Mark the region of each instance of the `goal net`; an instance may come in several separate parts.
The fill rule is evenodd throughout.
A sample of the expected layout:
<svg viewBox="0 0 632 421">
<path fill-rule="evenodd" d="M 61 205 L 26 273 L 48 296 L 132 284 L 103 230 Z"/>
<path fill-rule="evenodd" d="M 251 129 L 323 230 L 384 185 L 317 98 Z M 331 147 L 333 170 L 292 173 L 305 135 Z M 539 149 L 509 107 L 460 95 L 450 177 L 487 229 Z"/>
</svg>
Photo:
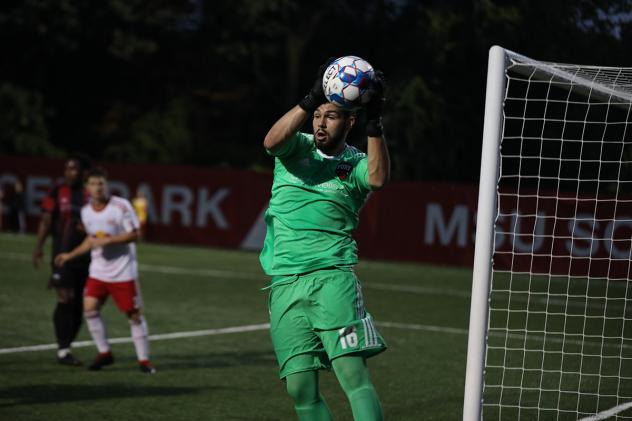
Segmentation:
<svg viewBox="0 0 632 421">
<path fill-rule="evenodd" d="M 632 420 L 632 68 L 614 68 L 540 62 L 494 46 L 490 55 L 472 299 L 464 419 L 473 420 Z"/>
</svg>

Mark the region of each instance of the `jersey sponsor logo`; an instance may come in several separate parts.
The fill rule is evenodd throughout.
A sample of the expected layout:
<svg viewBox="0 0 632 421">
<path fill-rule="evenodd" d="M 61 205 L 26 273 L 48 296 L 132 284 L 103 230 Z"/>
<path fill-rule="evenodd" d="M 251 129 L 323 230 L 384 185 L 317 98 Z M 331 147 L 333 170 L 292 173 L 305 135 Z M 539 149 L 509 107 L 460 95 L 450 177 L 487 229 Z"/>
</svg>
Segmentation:
<svg viewBox="0 0 632 421">
<path fill-rule="evenodd" d="M 289 183 L 304 186 L 308 186 L 312 189 L 325 192 L 338 192 L 348 196 L 348 195 L 344 193 L 344 187 L 339 183 L 332 180 L 321 182 L 318 178 L 306 176 L 307 177 L 300 178 L 292 174 L 288 174 L 286 179 Z"/>
<path fill-rule="evenodd" d="M 339 179 L 343 180 L 343 181 L 347 179 L 353 168 L 353 167 L 350 163 L 344 162 L 340 162 L 336 167 L 335 171 Z"/>
<path fill-rule="evenodd" d="M 59 197 L 59 208 L 62 213 L 68 213 L 72 211 L 73 209 L 73 205 L 70 200 L 71 199 L 65 194 Z M 62 194 L 67 192 L 64 191 Z M 69 194 L 71 193 L 66 193 Z"/>
</svg>

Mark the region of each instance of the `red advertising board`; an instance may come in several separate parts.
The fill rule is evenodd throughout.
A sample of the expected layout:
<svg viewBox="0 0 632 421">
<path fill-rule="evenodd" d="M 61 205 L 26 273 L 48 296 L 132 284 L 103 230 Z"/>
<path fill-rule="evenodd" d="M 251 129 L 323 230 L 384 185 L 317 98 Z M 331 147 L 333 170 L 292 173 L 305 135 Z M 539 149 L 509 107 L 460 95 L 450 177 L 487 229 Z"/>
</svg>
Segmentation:
<svg viewBox="0 0 632 421">
<path fill-rule="evenodd" d="M 632 255 L 632 196 L 623 194 L 559 194 L 549 191 L 522 191 L 520 197 L 513 192 L 503 192 L 499 196 L 500 211 L 497 222 L 494 263 L 496 268 L 522 272 L 563 275 L 581 277 L 607 277 L 613 279 L 630 279 Z"/>
<path fill-rule="evenodd" d="M 255 250 L 261 247 L 265 233 L 263 214 L 267 206 L 272 179 L 271 174 L 243 170 L 194 168 L 185 166 L 116 164 L 102 163 L 109 173 L 111 193 L 130 198 L 137 189 L 142 189 L 148 200 L 149 222 L 146 236 L 149 241 L 248 249 Z M 471 265 L 473 253 L 473 221 L 477 190 L 474 186 L 428 183 L 391 183 L 386 189 L 371 194 L 362 212 L 360 225 L 356 235 L 361 256 L 367 258 L 421 261 L 443 264 Z M 25 189 L 28 229 L 34 231 L 39 213 L 39 202 L 50 186 L 62 176 L 63 160 L 54 159 L 0 156 L 0 184 L 10 197 L 11 185 L 17 180 L 21 181 Z"/>
<path fill-rule="evenodd" d="M 578 276 L 606 276 L 629 279 L 632 229 L 632 198 L 601 197 L 597 200 L 573 196 L 555 198 L 546 192 L 522 195 L 519 199 L 508 192 L 500 195 L 494 262 L 495 268 Z M 261 248 L 265 234 L 263 216 L 270 194 L 272 174 L 242 170 L 197 168 L 181 166 L 117 164 L 103 163 L 110 175 L 111 192 L 128 198 L 138 189 L 144 190 L 149 203 L 147 239 L 152 241 L 256 250 Z M 476 185 L 417 182 L 393 182 L 381 191 L 372 193 L 362 211 L 356 237 L 362 258 L 424 262 L 449 265 L 471 266 L 473 262 L 475 224 L 478 189 Z M 63 160 L 0 156 L 0 185 L 10 198 L 11 185 L 18 180 L 24 185 L 29 229 L 33 232 L 39 213 L 39 202 L 49 187 L 61 174 Z"/>
<path fill-rule="evenodd" d="M 138 188 L 144 191 L 148 202 L 148 240 L 171 243 L 196 244 L 229 247 L 238 247 L 268 200 L 271 178 L 269 174 L 222 169 L 205 169 L 181 166 L 114 164 L 104 163 L 103 167 L 108 171 L 110 192 L 130 199 Z M 0 157 L 0 183 L 10 196 L 10 185 L 18 178 L 24 185 L 29 229 L 33 228 L 39 213 L 39 202 L 48 189 L 62 175 L 63 161 L 50 159 L 32 158 Z"/>
</svg>

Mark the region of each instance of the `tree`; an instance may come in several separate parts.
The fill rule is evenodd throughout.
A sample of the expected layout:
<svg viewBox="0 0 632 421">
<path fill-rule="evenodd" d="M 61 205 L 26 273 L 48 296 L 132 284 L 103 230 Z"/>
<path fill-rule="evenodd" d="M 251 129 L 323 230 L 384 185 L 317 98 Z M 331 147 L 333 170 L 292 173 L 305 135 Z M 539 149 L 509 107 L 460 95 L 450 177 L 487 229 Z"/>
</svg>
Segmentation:
<svg viewBox="0 0 632 421">
<path fill-rule="evenodd" d="M 0 69 L 0 102 L 8 111 L 0 120 L 0 153 L 52 154 L 80 148 L 98 158 L 134 161 L 155 161 L 199 165 L 225 165 L 241 167 L 273 164 L 260 145 L 268 127 L 310 88 L 317 68 L 329 57 L 352 54 L 364 57 L 387 76 L 386 134 L 392 146 L 395 178 L 458 181 L 476 181 L 479 173 L 487 51 L 495 43 L 538 59 L 620 66 L 626 63 L 632 40 L 629 15 L 630 0 L 570 1 L 519 0 L 432 1 L 386 0 L 324 0 L 318 3 L 283 0 L 169 0 L 157 3 L 138 0 L 114 0 L 92 3 L 75 0 L 26 0 L 0 6 L 0 45 L 9 59 Z M 356 128 L 351 139 L 362 147 L 362 132 Z"/>
</svg>

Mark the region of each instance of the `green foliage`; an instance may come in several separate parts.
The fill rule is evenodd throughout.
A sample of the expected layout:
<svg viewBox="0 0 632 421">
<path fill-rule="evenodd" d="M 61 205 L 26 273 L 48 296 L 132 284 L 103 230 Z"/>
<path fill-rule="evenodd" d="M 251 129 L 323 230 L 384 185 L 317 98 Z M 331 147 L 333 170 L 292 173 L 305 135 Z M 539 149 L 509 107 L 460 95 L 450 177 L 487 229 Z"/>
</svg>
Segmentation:
<svg viewBox="0 0 632 421">
<path fill-rule="evenodd" d="M 96 3 L 77 0 L 27 0 L 0 7 L 0 45 L 7 59 L 0 68 L 0 84 L 18 87 L 44 103 L 38 138 L 52 145 L 48 151 L 81 149 L 97 158 L 174 162 L 190 164 L 248 166 L 267 159 L 257 147 L 273 122 L 300 99 L 311 84 L 316 69 L 327 57 L 354 54 L 367 58 L 375 67 L 385 72 L 390 88 L 386 131 L 394 145 L 395 178 L 470 181 L 477 180 L 483 117 L 485 75 L 488 49 L 495 43 L 537 59 L 576 63 L 627 66 L 632 45 L 631 0 L 573 1 L 521 0 L 515 3 L 497 0 L 464 1 L 326 0 L 316 3 L 285 0 L 239 0 L 146 2 L 142 0 L 111 0 Z M 0 118 L 5 140 L 17 131 L 18 118 Z M 30 153 L 49 154 L 43 146 L 21 147 Z M 3 146 L 2 151 L 10 154 L 14 150 Z M 161 135 L 155 127 L 166 129 Z"/>
<path fill-rule="evenodd" d="M 48 132 L 45 117 L 46 111 L 42 95 L 8 83 L 0 84 L 0 153 L 8 154 L 57 156 L 61 152 L 48 141 Z"/>
<path fill-rule="evenodd" d="M 109 160 L 127 162 L 173 163 L 186 161 L 193 152 L 191 147 L 190 112 L 190 106 L 184 98 L 174 98 L 162 109 L 157 109 L 141 114 L 132 122 L 124 140 L 117 143 L 109 144 L 104 151 L 104 157 Z"/>
<path fill-rule="evenodd" d="M 405 85 L 390 90 L 397 92 L 391 102 L 392 106 L 388 110 L 385 123 L 389 130 L 387 134 L 389 141 L 393 146 L 391 154 L 394 164 L 394 169 L 401 178 L 421 178 L 425 174 L 432 174 L 445 165 L 445 156 L 438 160 L 431 152 L 437 148 L 436 142 L 442 142 L 441 138 L 433 135 L 433 131 L 441 118 L 444 107 L 442 99 L 432 92 L 421 76 L 415 76 Z M 423 104 L 433 104 L 432 108 Z"/>
</svg>

